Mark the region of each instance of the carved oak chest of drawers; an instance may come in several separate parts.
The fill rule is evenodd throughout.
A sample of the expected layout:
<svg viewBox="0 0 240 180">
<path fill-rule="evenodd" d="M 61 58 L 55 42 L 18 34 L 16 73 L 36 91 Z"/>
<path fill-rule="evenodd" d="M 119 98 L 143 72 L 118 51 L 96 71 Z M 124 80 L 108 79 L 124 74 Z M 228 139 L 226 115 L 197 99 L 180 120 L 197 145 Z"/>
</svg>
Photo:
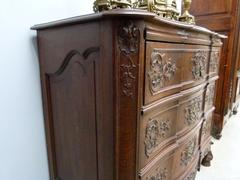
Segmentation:
<svg viewBox="0 0 240 180">
<path fill-rule="evenodd" d="M 214 102 L 215 82 L 218 78 L 218 68 L 221 46 L 221 35 L 215 33 L 203 28 L 162 19 L 149 12 L 137 10 L 114 10 L 106 12 L 73 18 L 35 26 L 31 29 L 37 30 L 45 122 L 50 174 L 52 180 L 185 180 L 190 180 L 194 179 L 201 162 L 208 167 L 212 158 L 210 146 L 212 114 L 214 110 Z"/>
</svg>

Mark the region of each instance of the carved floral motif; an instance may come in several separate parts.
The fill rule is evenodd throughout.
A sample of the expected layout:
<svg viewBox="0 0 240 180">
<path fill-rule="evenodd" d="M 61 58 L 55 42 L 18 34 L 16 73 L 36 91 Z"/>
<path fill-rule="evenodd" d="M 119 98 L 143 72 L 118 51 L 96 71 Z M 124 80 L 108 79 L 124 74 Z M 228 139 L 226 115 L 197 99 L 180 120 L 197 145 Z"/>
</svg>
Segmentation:
<svg viewBox="0 0 240 180">
<path fill-rule="evenodd" d="M 128 21 L 118 28 L 118 44 L 120 51 L 120 52 L 123 57 L 122 59 L 121 57 L 121 63 L 120 67 L 121 67 L 120 71 L 121 85 L 122 91 L 125 96 L 132 97 L 134 96 L 135 87 L 136 75 L 136 70 L 137 66 L 133 58 L 134 55 L 138 54 L 139 48 L 139 36 L 140 32 L 138 28 L 134 25 L 132 21 Z"/>
<path fill-rule="evenodd" d="M 196 137 L 192 140 L 191 140 L 182 152 L 181 155 L 181 159 L 180 164 L 186 166 L 190 163 L 193 158 L 194 153 L 197 145 L 197 139 Z"/>
<path fill-rule="evenodd" d="M 217 50 L 216 52 L 212 52 L 211 56 L 210 65 L 210 72 L 217 72 L 218 65 L 219 61 L 218 63 L 219 59 L 219 53 Z"/>
<path fill-rule="evenodd" d="M 166 180 L 168 175 L 168 172 L 166 168 L 163 169 L 159 168 L 154 173 L 146 177 L 146 180 Z"/>
<path fill-rule="evenodd" d="M 185 108 L 185 119 L 188 125 L 192 125 L 193 124 L 197 121 L 198 121 L 200 117 L 199 116 L 199 115 L 201 111 L 202 99 L 199 97 L 197 97 L 192 100 L 191 99 L 190 105 Z"/>
<path fill-rule="evenodd" d="M 168 81 L 172 79 L 177 69 L 176 64 L 170 59 L 172 58 L 166 59 L 166 58 L 164 53 L 154 52 L 153 52 L 151 56 L 151 63 L 150 70 L 148 74 L 150 82 L 150 87 L 152 91 L 152 92 L 156 92 L 160 90 L 165 85 L 166 81 Z"/>
<path fill-rule="evenodd" d="M 206 121 L 203 123 L 202 132 L 202 136 L 205 136 L 207 133 L 209 129 L 208 126 L 207 122 Z"/>
<path fill-rule="evenodd" d="M 205 98 L 205 102 L 209 104 L 213 104 L 214 97 L 215 93 L 215 85 L 210 85 L 208 88 L 208 93 L 207 93 Z"/>
<path fill-rule="evenodd" d="M 156 148 L 161 142 L 162 138 L 166 137 L 166 136 L 170 129 L 170 122 L 168 119 L 164 120 L 151 119 L 147 124 L 146 128 L 145 137 L 145 151 L 147 156 L 149 156 Z"/>
<path fill-rule="evenodd" d="M 204 77 L 206 74 L 206 70 L 207 56 L 207 52 L 205 51 L 200 51 L 200 50 L 195 53 L 195 54 L 192 58 L 193 67 L 192 68 L 192 72 L 194 79 L 198 79 L 197 80 L 204 78 Z"/>
<path fill-rule="evenodd" d="M 185 180 L 195 180 L 196 174 L 197 174 L 197 170 L 194 170 L 193 172 L 189 174 L 186 178 L 183 179 Z"/>
</svg>

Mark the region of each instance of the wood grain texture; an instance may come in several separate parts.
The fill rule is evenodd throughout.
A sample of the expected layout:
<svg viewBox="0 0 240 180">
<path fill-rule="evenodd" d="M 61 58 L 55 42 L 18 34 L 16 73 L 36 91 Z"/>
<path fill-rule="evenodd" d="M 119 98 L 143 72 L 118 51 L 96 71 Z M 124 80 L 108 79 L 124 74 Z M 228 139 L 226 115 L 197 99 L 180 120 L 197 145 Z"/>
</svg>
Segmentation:
<svg viewBox="0 0 240 180">
<path fill-rule="evenodd" d="M 114 10 L 107 12 L 74 18 L 36 26 L 33 28 L 38 30 L 38 42 L 42 89 L 47 145 L 51 180 L 134 180 L 141 179 L 148 180 L 161 177 L 162 179 L 171 180 L 195 178 L 196 169 L 200 160 L 209 158 L 210 146 L 206 145 L 209 141 L 215 94 L 215 82 L 218 78 L 219 60 L 221 56 L 221 35 L 200 27 L 165 20 L 143 11 L 127 10 Z"/>
<path fill-rule="evenodd" d="M 236 49 L 237 49 L 236 45 L 238 40 L 237 35 L 239 31 L 239 17 L 240 5 L 239 0 L 216 0 L 210 1 L 206 3 L 200 0 L 195 0 L 192 4 L 191 10 L 193 15 L 195 15 L 197 24 L 208 28 L 214 31 L 227 35 L 229 39 L 225 39 L 222 50 L 222 54 L 220 60 L 220 77 L 217 83 L 217 87 L 216 98 L 215 104 L 216 108 L 214 116 L 214 125 L 213 123 L 215 138 L 220 138 L 222 129 L 225 122 L 229 117 L 228 117 L 231 112 L 233 105 L 236 91 L 237 83 L 237 60 L 236 56 L 237 52 Z"/>
</svg>

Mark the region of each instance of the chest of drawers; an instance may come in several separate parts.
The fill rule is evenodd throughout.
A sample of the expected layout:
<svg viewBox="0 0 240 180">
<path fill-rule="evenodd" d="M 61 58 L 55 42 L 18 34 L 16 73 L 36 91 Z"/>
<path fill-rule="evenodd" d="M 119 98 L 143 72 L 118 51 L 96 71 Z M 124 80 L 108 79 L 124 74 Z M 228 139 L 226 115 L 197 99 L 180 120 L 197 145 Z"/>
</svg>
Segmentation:
<svg viewBox="0 0 240 180">
<path fill-rule="evenodd" d="M 212 158 L 210 146 L 212 114 L 214 110 L 214 102 L 215 82 L 218 78 L 218 64 L 221 51 L 221 40 L 222 36 L 203 28 L 195 26 L 162 19 L 151 13 L 138 10 L 114 10 L 106 12 L 72 18 L 45 24 L 37 25 L 32 28 L 37 30 L 45 122 L 51 180 L 161 180 L 194 179 L 201 162 L 208 166 Z"/>
</svg>

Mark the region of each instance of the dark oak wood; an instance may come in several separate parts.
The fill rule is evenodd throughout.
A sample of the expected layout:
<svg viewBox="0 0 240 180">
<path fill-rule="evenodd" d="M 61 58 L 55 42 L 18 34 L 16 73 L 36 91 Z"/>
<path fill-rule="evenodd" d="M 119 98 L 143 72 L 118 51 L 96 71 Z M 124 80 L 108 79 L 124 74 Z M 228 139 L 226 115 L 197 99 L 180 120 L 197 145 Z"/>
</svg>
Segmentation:
<svg viewBox="0 0 240 180">
<path fill-rule="evenodd" d="M 233 107 L 239 103 L 236 102 L 234 106 L 234 101 L 236 101 L 237 80 L 238 80 L 237 74 L 237 70 L 239 70 L 237 54 L 239 54 L 238 48 L 237 48 L 239 32 L 240 10 L 240 5 L 239 0 L 214 0 L 207 2 L 200 0 L 195 0 L 192 2 L 191 13 L 196 16 L 196 20 L 197 24 L 208 28 L 214 31 L 227 35 L 229 39 L 225 39 L 223 43 L 222 55 L 220 61 L 220 70 L 219 79 L 217 83 L 217 96 L 215 103 L 216 109 L 214 115 L 213 131 L 213 135 L 218 139 L 221 137 L 221 133 L 224 125 L 228 119 Z"/>
<path fill-rule="evenodd" d="M 223 36 L 201 27 L 162 19 L 151 13 L 137 10 L 113 10 L 97 14 L 82 16 L 36 26 L 32 28 L 37 30 L 44 112 L 48 153 L 51 180 L 135 180 L 139 179 L 146 180 L 161 177 L 165 180 L 186 179 L 194 179 L 201 160 L 209 159 L 212 115 L 214 110 L 215 82 L 218 78 L 218 70 Z"/>
</svg>

